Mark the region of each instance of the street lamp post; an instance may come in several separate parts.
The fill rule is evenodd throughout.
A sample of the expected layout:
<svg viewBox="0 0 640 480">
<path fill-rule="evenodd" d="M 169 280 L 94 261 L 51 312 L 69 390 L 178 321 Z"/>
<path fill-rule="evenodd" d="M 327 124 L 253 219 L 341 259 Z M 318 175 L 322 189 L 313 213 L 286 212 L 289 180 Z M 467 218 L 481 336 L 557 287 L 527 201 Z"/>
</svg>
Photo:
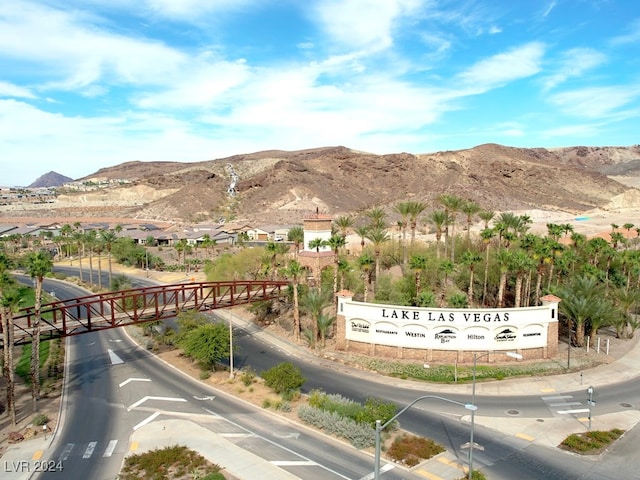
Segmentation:
<svg viewBox="0 0 640 480">
<path fill-rule="evenodd" d="M 417 398 L 398 412 L 398 413 L 382 425 L 380 420 L 376 420 L 375 432 L 375 455 L 374 476 L 374 480 L 379 480 L 380 476 L 380 466 L 381 444 L 381 432 L 397 418 L 416 403 L 422 400 L 431 398 L 440 400 L 462 406 L 473 413 L 478 408 L 473 404 L 465 404 L 457 401 L 434 395 L 426 395 Z"/>
<path fill-rule="evenodd" d="M 590 385 L 587 390 L 588 396 L 588 404 L 589 408 L 588 415 L 588 430 L 591 431 L 592 427 L 592 408 L 595 404 L 594 400 L 593 402 L 593 398 L 594 388 Z"/>
<path fill-rule="evenodd" d="M 514 352 L 487 352 L 481 355 L 474 353 L 473 362 L 472 392 L 471 404 L 476 406 L 476 380 L 477 360 L 486 356 L 492 353 L 503 353 L 508 356 L 517 359 L 523 359 L 522 355 Z M 471 418 L 470 437 L 468 461 L 469 465 L 468 476 L 468 480 L 472 480 L 473 470 L 474 433 L 475 425 L 475 409 L 471 411 Z"/>
</svg>

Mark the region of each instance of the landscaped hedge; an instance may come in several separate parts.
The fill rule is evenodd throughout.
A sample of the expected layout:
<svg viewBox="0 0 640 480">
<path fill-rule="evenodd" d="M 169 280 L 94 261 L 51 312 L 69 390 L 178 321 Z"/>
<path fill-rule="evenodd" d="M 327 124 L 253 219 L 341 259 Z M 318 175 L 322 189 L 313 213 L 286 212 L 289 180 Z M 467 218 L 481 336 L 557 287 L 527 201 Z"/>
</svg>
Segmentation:
<svg viewBox="0 0 640 480">
<path fill-rule="evenodd" d="M 324 410 L 314 407 L 303 405 L 298 410 L 298 416 L 304 421 L 331 434 L 344 438 L 350 442 L 355 448 L 362 449 L 375 445 L 375 430 L 370 426 L 342 416 L 338 413 Z"/>
</svg>

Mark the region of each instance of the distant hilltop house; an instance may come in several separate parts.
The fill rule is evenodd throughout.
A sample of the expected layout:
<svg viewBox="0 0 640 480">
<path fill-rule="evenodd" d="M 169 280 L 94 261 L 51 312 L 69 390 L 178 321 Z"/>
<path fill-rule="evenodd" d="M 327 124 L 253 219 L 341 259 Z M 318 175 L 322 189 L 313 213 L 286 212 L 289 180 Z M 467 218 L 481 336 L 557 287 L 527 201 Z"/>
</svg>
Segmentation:
<svg viewBox="0 0 640 480">
<path fill-rule="evenodd" d="M 76 191 L 90 191 L 122 185 L 131 184 L 133 181 L 126 179 L 89 179 L 91 180 L 74 181 L 66 183 L 60 188 L 62 189 Z"/>
</svg>

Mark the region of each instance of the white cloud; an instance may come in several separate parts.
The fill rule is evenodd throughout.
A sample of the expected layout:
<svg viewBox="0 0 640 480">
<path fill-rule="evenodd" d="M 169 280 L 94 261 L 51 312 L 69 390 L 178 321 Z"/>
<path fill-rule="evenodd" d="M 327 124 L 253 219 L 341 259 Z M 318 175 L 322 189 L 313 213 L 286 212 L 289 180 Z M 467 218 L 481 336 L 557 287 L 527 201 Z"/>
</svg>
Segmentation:
<svg viewBox="0 0 640 480">
<path fill-rule="evenodd" d="M 107 77 L 117 83 L 146 84 L 160 84 L 171 81 L 187 60 L 183 54 L 158 42 L 127 37 L 95 28 L 87 16 L 71 11 L 67 12 L 50 9 L 44 6 L 18 2 L 11 2 L 0 11 L 0 56 L 16 62 L 37 64 L 45 88 L 62 89 L 72 89 L 86 87 Z M 29 32 L 29 41 L 24 41 L 24 32 Z"/>
<path fill-rule="evenodd" d="M 602 118 L 615 114 L 618 109 L 625 106 L 636 99 L 640 94 L 640 89 L 627 86 L 607 86 L 605 87 L 592 87 L 559 93 L 549 97 L 549 101 L 560 109 L 565 113 L 579 117 L 586 118 Z"/>
<path fill-rule="evenodd" d="M 576 137 L 587 138 L 592 137 L 600 133 L 601 127 L 600 125 L 592 124 L 580 124 L 576 125 L 567 125 L 544 130 L 541 133 L 543 137 L 563 137 L 567 138 Z"/>
<path fill-rule="evenodd" d="M 34 94 L 27 88 L 12 84 L 4 81 L 0 81 L 0 97 L 11 97 L 32 98 L 30 99 L 36 98 Z"/>
<path fill-rule="evenodd" d="M 640 43 L 640 19 L 635 19 L 631 24 L 629 28 L 629 32 L 623 35 L 618 36 L 614 37 L 611 41 L 612 44 L 617 46 L 635 43 Z"/>
<path fill-rule="evenodd" d="M 242 62 L 233 63 L 222 61 L 218 61 L 210 64 L 192 65 L 165 90 L 158 93 L 146 92 L 141 94 L 139 98 L 132 98 L 132 103 L 143 108 L 188 108 L 192 107 L 205 108 L 217 101 L 231 89 L 238 86 L 248 79 L 250 75 L 249 68 Z"/>
<path fill-rule="evenodd" d="M 374 51 L 390 47 L 393 42 L 393 30 L 399 18 L 405 15 L 409 15 L 422 4 L 421 0 L 327 0 L 316 3 L 313 13 L 313 19 L 317 19 L 323 29 L 329 36 L 331 41 L 348 48 Z"/>
<path fill-rule="evenodd" d="M 544 45 L 539 42 L 533 42 L 519 47 L 513 48 L 507 51 L 482 60 L 457 76 L 457 80 L 467 92 L 481 93 L 490 89 L 500 87 L 510 82 L 537 74 L 541 69 L 541 64 L 545 49 Z"/>
<path fill-rule="evenodd" d="M 547 17 L 555 7 L 557 2 L 553 1 L 551 2 L 550 2 L 542 14 L 543 17 Z"/>
<path fill-rule="evenodd" d="M 547 77 L 544 81 L 544 89 L 548 90 L 555 87 L 571 78 L 579 78 L 586 72 L 605 63 L 607 59 L 606 55 L 593 49 L 585 48 L 575 48 L 567 51 L 562 54 L 559 67 L 555 73 Z"/>
</svg>

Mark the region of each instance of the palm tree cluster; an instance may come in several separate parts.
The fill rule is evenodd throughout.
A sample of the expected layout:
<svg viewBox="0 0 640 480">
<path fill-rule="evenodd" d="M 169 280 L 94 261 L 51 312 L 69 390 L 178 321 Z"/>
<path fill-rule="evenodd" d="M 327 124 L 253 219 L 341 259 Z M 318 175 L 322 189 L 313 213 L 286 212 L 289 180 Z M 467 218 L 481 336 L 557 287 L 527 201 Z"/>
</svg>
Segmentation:
<svg viewBox="0 0 640 480">
<path fill-rule="evenodd" d="M 377 206 L 358 216 L 341 216 L 334 219 L 334 230 L 330 239 L 310 242 L 309 248 L 330 246 L 335 255 L 331 275 L 323 271 L 321 290 L 335 293 L 344 288 L 351 290 L 361 300 L 410 306 L 498 308 L 524 307 L 538 305 L 545 294 L 555 294 L 561 298 L 560 308 L 562 324 L 575 346 L 582 346 L 588 336 L 605 326 L 613 326 L 620 337 L 631 336 L 639 325 L 636 316 L 640 303 L 640 252 L 638 238 L 627 240 L 630 235 L 612 235 L 611 243 L 599 237 L 589 239 L 574 231 L 570 224 L 548 224 L 546 234 L 530 233 L 532 218 L 506 211 L 498 214 L 452 194 L 438 196 L 437 206 L 426 214 L 427 204 L 415 201 L 399 202 L 392 211 L 399 219 L 391 226 L 387 220 L 389 213 Z M 294 282 L 296 292 L 300 291 L 301 265 L 291 260 L 282 272 Z M 360 240 L 360 247 L 349 251 L 346 237 L 354 233 Z M 299 306 L 295 306 L 295 327 L 299 333 Z M 635 227 L 628 222 L 622 227 L 629 232 Z"/>
</svg>

